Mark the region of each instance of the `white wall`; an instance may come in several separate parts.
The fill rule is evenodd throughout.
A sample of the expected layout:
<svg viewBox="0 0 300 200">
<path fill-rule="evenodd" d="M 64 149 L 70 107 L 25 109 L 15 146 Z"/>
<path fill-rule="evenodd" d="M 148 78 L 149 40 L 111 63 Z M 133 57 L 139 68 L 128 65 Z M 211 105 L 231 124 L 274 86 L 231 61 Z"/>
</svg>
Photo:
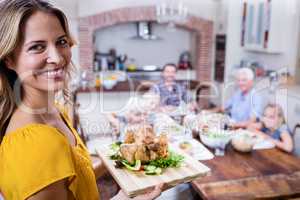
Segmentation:
<svg viewBox="0 0 300 200">
<path fill-rule="evenodd" d="M 78 41 L 78 5 L 77 0 L 52 0 L 48 1 L 51 2 L 54 6 L 59 8 L 64 12 L 68 19 L 70 30 L 71 33 L 75 40 Z M 72 48 L 72 55 L 73 53 L 72 59 L 75 65 L 75 66 L 79 66 L 79 52 L 77 47 L 76 46 Z"/>
<path fill-rule="evenodd" d="M 172 62 L 177 63 L 179 59 L 180 54 L 184 51 L 191 50 L 191 39 L 192 35 L 191 32 L 181 29 L 176 29 L 175 31 L 171 32 L 166 29 L 166 25 L 152 24 L 152 32 L 153 34 L 162 38 L 161 40 L 150 41 L 146 40 L 133 40 L 129 38 L 136 36 L 137 32 L 135 23 L 128 23 L 114 26 L 99 30 L 96 34 L 96 42 L 95 46 L 98 51 L 104 53 L 108 52 L 110 48 L 114 48 L 117 50 L 117 54 L 126 54 L 130 58 L 135 58 L 137 66 L 151 65 L 155 65 L 161 67 L 168 62 Z"/>
<path fill-rule="evenodd" d="M 218 34 L 226 34 L 227 30 L 228 11 L 228 7 L 229 3 L 227 2 L 230 0 L 217 0 L 218 3 L 216 3 L 216 16 L 215 21 L 216 21 L 215 25 L 216 31 L 214 31 Z"/>
<path fill-rule="evenodd" d="M 299 18 L 300 8 L 298 0 L 271 0 L 274 1 L 279 1 L 283 4 L 287 4 L 286 5 L 288 9 L 288 13 L 286 13 L 286 24 L 276 24 L 279 26 L 283 27 L 284 40 L 283 53 L 276 55 L 273 54 L 257 53 L 246 51 L 240 46 L 241 34 L 242 5 L 242 1 L 228 0 L 228 14 L 227 35 L 226 58 L 226 76 L 227 80 L 231 74 L 233 67 L 239 64 L 242 58 L 243 59 L 255 60 L 263 64 L 266 69 L 277 70 L 283 67 L 288 67 L 290 72 L 294 74 L 296 67 L 298 42 L 299 22 Z"/>
<path fill-rule="evenodd" d="M 87 0 L 83 1 L 78 1 L 79 5 L 79 16 L 81 17 L 91 15 L 110 10 L 124 7 L 145 6 L 153 6 L 164 1 L 160 0 L 108 0 Z M 187 6 L 188 6 L 190 12 L 194 15 L 202 17 L 206 19 L 215 20 L 216 10 L 216 2 L 212 0 L 180 0 Z"/>
<path fill-rule="evenodd" d="M 60 7 L 66 14 L 69 20 L 70 24 L 71 31 L 78 41 L 78 21 L 79 17 L 88 16 L 111 10 L 125 7 L 144 6 L 153 6 L 157 4 L 163 0 L 100 0 L 50 0 L 54 5 Z M 196 16 L 206 19 L 214 21 L 214 22 L 218 19 L 224 19 L 224 17 L 220 17 L 220 13 L 218 13 L 217 8 L 220 2 L 219 0 L 181 0 L 189 9 L 189 13 Z M 74 46 L 73 51 L 73 60 L 77 66 L 79 64 L 79 57 L 78 48 Z M 215 27 L 214 30 L 216 30 L 217 23 L 214 23 Z M 225 2 L 229 0 L 227 0 L 220 0 Z M 224 10 L 222 6 L 222 13 Z M 226 17 L 226 15 L 221 15 Z M 226 21 L 225 26 L 226 28 Z M 171 1 L 167 0 L 165 1 Z M 224 5 L 227 6 L 227 4 Z M 214 56 L 214 50 L 213 53 Z"/>
</svg>

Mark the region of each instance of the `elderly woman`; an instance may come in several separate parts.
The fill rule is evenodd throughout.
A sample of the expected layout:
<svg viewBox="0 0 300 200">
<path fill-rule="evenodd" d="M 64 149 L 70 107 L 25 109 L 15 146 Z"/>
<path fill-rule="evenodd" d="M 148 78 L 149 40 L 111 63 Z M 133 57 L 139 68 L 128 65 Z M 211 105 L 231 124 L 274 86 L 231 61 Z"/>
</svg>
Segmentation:
<svg viewBox="0 0 300 200">
<path fill-rule="evenodd" d="M 235 121 L 234 127 L 243 128 L 247 127 L 250 123 L 255 122 L 257 118 L 261 117 L 263 109 L 262 97 L 258 95 L 253 87 L 254 79 L 254 75 L 253 71 L 249 68 L 241 68 L 237 71 L 236 78 L 236 83 L 239 89 L 231 97 L 226 103 L 223 109 L 230 114 L 231 118 Z"/>
</svg>

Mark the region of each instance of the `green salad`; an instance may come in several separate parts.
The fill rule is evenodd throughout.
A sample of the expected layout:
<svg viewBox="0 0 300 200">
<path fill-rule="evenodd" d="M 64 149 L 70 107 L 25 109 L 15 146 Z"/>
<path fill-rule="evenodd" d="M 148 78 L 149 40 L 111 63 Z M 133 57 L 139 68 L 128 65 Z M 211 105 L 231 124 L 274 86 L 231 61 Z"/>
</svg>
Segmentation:
<svg viewBox="0 0 300 200">
<path fill-rule="evenodd" d="M 221 138 L 227 138 L 231 135 L 227 133 L 222 131 L 209 131 L 203 134 L 210 138 L 216 138 L 214 139 Z"/>
</svg>

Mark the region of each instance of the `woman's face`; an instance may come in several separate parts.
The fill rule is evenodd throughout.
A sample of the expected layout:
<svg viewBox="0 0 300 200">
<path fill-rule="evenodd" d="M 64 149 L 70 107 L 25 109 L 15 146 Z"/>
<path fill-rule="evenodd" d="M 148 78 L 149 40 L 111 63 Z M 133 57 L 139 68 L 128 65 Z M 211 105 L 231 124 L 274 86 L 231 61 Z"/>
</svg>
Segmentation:
<svg viewBox="0 0 300 200">
<path fill-rule="evenodd" d="M 70 41 L 57 17 L 53 15 L 38 11 L 31 15 L 24 24 L 22 29 L 23 37 L 13 54 L 8 60 L 7 64 L 9 68 L 15 70 L 21 80 L 25 92 L 29 89 L 35 89 L 41 91 L 56 91 L 62 89 L 64 86 L 64 81 L 69 63 L 71 58 Z"/>
<path fill-rule="evenodd" d="M 272 129 L 277 128 L 277 126 L 279 123 L 280 119 L 279 117 L 276 109 L 272 107 L 267 107 L 264 112 L 263 119 L 262 119 L 264 124 L 266 128 L 268 128 Z"/>
</svg>

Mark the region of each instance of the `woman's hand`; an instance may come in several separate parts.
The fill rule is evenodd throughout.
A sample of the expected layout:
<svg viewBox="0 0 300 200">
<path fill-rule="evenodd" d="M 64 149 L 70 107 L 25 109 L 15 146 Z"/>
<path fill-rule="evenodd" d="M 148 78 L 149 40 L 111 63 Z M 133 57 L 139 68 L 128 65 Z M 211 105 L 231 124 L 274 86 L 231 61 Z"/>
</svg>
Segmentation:
<svg viewBox="0 0 300 200">
<path fill-rule="evenodd" d="M 129 198 L 121 189 L 118 194 L 111 199 L 112 200 L 151 200 L 157 198 L 161 194 L 164 184 L 160 184 L 156 186 L 152 191 L 142 195 L 139 195 L 133 198 Z"/>
</svg>

